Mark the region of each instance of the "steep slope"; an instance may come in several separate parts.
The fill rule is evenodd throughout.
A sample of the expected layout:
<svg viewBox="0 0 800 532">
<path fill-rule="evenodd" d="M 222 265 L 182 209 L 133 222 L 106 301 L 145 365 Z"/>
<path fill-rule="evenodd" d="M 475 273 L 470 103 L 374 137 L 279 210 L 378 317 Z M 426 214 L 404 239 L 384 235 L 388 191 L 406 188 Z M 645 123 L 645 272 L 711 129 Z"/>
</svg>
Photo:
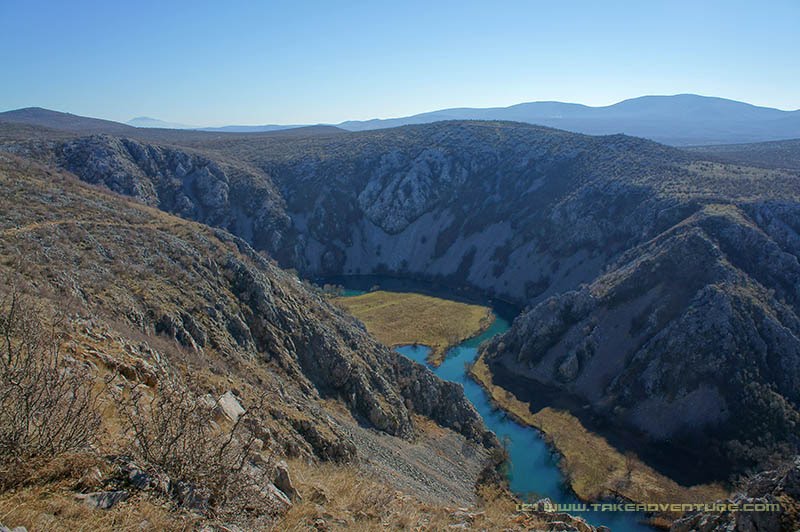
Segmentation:
<svg viewBox="0 0 800 532">
<path fill-rule="evenodd" d="M 486 346 L 487 360 L 500 375 L 514 375 L 516 392 L 534 394 L 543 383 L 576 398 L 576 411 L 587 407 L 610 422 L 656 442 L 668 442 L 687 456 L 703 456 L 710 473 L 714 459 L 724 470 L 756 465 L 777 454 L 799 448 L 797 427 L 800 422 L 800 271 L 798 238 L 794 228 L 800 227 L 799 203 L 765 202 L 745 206 L 711 205 L 654 238 L 627 252 L 591 284 L 546 300 L 518 319 L 511 331 Z"/>
<path fill-rule="evenodd" d="M 0 240 L 0 275 L 46 306 L 64 309 L 69 321 L 69 352 L 99 372 L 118 372 L 126 379 L 153 387 L 163 369 L 181 376 L 202 392 L 218 396 L 230 391 L 246 406 L 266 397 L 268 407 L 258 430 L 269 450 L 279 455 L 347 462 L 362 462 L 367 470 L 430 501 L 463 502 L 474 497 L 474 486 L 485 467 L 491 467 L 497 444 L 457 385 L 441 381 L 427 370 L 377 343 L 363 330 L 363 326 L 310 291 L 297 279 L 254 252 L 244 241 L 224 232 L 181 220 L 131 201 L 89 187 L 72 178 L 21 159 L 3 156 L 0 162 L 2 186 Z M 373 447 L 398 448 L 387 466 L 384 455 L 373 453 Z M 429 424 L 421 415 L 439 424 L 437 438 L 431 438 Z M 454 445 L 447 456 L 435 446 Z"/>
<path fill-rule="evenodd" d="M 56 152 L 56 156 L 65 169 L 79 173 L 84 181 L 94 184 L 101 184 L 116 192 L 136 198 L 146 204 L 211 225 L 225 228 L 248 240 L 256 247 L 274 252 L 281 250 L 283 234 L 290 224 L 282 199 L 269 178 L 262 173 L 243 165 L 221 164 L 200 155 L 165 147 L 153 146 L 127 139 L 99 136 L 78 139 L 64 145 Z"/>
</svg>

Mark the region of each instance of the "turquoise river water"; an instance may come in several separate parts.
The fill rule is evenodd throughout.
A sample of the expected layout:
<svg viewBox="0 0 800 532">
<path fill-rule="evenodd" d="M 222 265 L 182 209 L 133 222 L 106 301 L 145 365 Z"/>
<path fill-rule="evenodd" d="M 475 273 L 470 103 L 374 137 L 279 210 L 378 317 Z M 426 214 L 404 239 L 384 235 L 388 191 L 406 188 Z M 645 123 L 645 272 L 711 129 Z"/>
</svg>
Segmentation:
<svg viewBox="0 0 800 532">
<path fill-rule="evenodd" d="M 484 341 L 507 330 L 510 325 L 509 321 L 495 313 L 495 321 L 485 332 L 452 348 L 447 352 L 445 361 L 438 367 L 428 365 L 426 359 L 430 349 L 424 346 L 404 346 L 396 348 L 399 353 L 419 363 L 427 366 L 441 378 L 461 384 L 467 397 L 482 417 L 488 429 L 494 432 L 501 441 L 505 442 L 509 456 L 508 473 L 510 489 L 524 500 L 546 497 L 557 503 L 575 505 L 570 513 L 585 519 L 594 526 L 605 525 L 615 532 L 654 531 L 642 522 L 646 517 L 641 513 L 625 512 L 607 512 L 593 511 L 590 504 L 580 502 L 566 484 L 558 463 L 559 457 L 545 441 L 541 433 L 532 427 L 521 425 L 493 406 L 486 392 L 468 376 L 468 367 L 477 357 L 479 345 Z M 365 293 L 361 289 L 349 288 L 344 295 L 351 296 Z M 585 505 L 586 511 L 577 511 Z M 440 290 L 438 296 L 443 297 Z"/>
</svg>

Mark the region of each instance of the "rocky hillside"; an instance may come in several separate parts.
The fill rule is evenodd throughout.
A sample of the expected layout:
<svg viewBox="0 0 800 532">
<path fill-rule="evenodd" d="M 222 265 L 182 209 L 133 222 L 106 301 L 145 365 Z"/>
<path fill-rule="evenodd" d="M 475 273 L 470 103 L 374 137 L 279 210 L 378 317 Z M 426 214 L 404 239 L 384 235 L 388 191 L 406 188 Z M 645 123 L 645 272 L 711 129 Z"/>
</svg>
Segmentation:
<svg viewBox="0 0 800 532">
<path fill-rule="evenodd" d="M 625 253 L 592 283 L 541 302 L 515 322 L 513 329 L 487 346 L 486 353 L 494 369 L 522 377 L 531 391 L 541 382 L 574 397 L 578 410 L 585 405 L 617 425 L 681 449 L 683 459 L 693 463 L 692 454 L 703 456 L 710 471 L 715 457 L 740 467 L 754 465 L 781 451 L 797 449 L 800 420 L 800 323 L 798 316 L 800 266 L 797 259 L 799 241 L 793 228 L 800 227 L 800 204 L 764 203 L 743 207 L 711 205 L 661 234 Z"/>
<path fill-rule="evenodd" d="M 256 252 L 243 240 L 224 231 L 181 220 L 131 200 L 108 194 L 33 162 L 4 155 L 0 159 L 2 188 L 0 230 L 2 297 L 4 303 L 12 286 L 40 307 L 59 311 L 65 331 L 65 346 L 70 358 L 99 376 L 116 374 L 123 382 L 158 390 L 164 376 L 176 376 L 189 383 L 196 396 L 220 397 L 219 406 L 233 419 L 255 404 L 266 405 L 257 424 L 250 427 L 264 446 L 262 455 L 359 464 L 378 477 L 426 500 L 462 504 L 475 498 L 475 482 L 497 462 L 499 447 L 457 385 L 441 381 L 425 368 L 380 345 L 365 332 L 362 325 L 324 301 L 315 292 Z M 116 423 L 103 424 L 108 433 L 106 453 L 114 449 Z M 447 454 L 435 447 L 447 443 Z"/>
<path fill-rule="evenodd" d="M 724 509 L 715 511 L 711 509 L 692 513 L 676 521 L 671 527 L 671 532 L 709 532 L 738 530 L 765 531 L 795 531 L 800 527 L 800 456 L 793 459 L 772 470 L 761 472 L 748 479 L 734 497 L 714 504 Z M 727 508 L 737 508 L 739 511 L 731 511 Z"/>
<path fill-rule="evenodd" d="M 717 183 L 700 179 L 682 152 L 630 137 L 589 137 L 522 124 L 454 122 L 348 135 L 285 138 L 272 136 L 230 137 L 171 137 L 172 146 L 108 136 L 77 137 L 67 140 L 31 140 L 30 131 L 10 131 L 2 143 L 4 149 L 45 159 L 75 173 L 83 179 L 138 198 L 171 212 L 227 229 L 279 259 L 281 264 L 311 275 L 387 271 L 468 283 L 519 302 L 567 289 L 598 274 L 608 260 L 632 243 L 676 222 L 695 207 L 651 195 L 670 179 L 680 191 L 703 196 L 720 194 Z"/>
<path fill-rule="evenodd" d="M 736 144 L 716 146 L 701 146 L 692 148 L 688 150 L 703 157 L 745 165 L 772 168 L 788 168 L 796 170 L 800 169 L 800 139 L 746 144 Z"/>
<path fill-rule="evenodd" d="M 530 125 L 502 122 L 442 122 L 394 129 L 347 134 L 283 137 L 266 135 L 224 136 L 138 131 L 130 137 L 58 135 L 6 127 L 0 132 L 1 149 L 37 158 L 73 172 L 82 179 L 137 198 L 150 205 L 230 231 L 304 275 L 390 273 L 443 280 L 456 285 L 469 285 L 533 308 L 486 351 L 492 367 L 525 379 L 520 386 L 532 390 L 543 383 L 620 429 L 679 448 L 685 443 L 705 458 L 716 458 L 719 472 L 743 469 L 786 446 L 797 449 L 798 369 L 798 175 L 795 169 L 760 168 L 727 163 L 628 136 L 589 137 Z M 689 413 L 684 419 L 671 415 L 677 407 Z"/>
</svg>

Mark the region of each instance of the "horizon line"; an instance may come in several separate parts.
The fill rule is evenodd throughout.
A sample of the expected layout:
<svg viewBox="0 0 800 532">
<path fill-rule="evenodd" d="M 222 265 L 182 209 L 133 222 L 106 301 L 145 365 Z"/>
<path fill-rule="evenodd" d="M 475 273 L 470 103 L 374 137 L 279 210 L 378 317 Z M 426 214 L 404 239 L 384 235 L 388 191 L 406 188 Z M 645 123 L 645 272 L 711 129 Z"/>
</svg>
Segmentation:
<svg viewBox="0 0 800 532">
<path fill-rule="evenodd" d="M 177 121 L 145 115 L 135 116 L 125 121 L 116 120 L 108 118 L 53 109 L 36 105 L 2 110 L 0 114 L 9 112 L 38 109 L 80 117 L 108 121 L 141 129 L 150 129 L 129 124 L 134 120 L 143 119 L 181 126 L 174 129 L 200 130 L 205 129 L 216 129 L 230 127 L 281 127 L 292 128 L 312 126 L 337 126 L 351 122 L 362 123 L 410 118 L 427 114 L 446 111 L 467 110 L 493 110 L 506 109 L 522 105 L 549 103 L 580 106 L 591 109 L 599 109 L 611 107 L 629 101 L 645 98 L 672 98 L 682 96 L 694 96 L 702 98 L 722 100 L 743 104 L 762 109 L 772 109 L 787 113 L 800 112 L 800 108 L 794 109 L 784 109 L 767 105 L 754 104 L 746 101 L 723 97 L 687 92 L 671 94 L 646 94 L 623 99 L 604 105 L 593 105 L 557 100 L 532 100 L 503 105 L 480 107 L 461 106 L 455 107 L 446 107 L 402 115 L 361 119 L 347 119 L 336 122 L 321 122 L 289 123 L 261 122 L 248 124 L 240 123 L 225 123 L 221 125 L 199 125 L 185 124 Z"/>
</svg>

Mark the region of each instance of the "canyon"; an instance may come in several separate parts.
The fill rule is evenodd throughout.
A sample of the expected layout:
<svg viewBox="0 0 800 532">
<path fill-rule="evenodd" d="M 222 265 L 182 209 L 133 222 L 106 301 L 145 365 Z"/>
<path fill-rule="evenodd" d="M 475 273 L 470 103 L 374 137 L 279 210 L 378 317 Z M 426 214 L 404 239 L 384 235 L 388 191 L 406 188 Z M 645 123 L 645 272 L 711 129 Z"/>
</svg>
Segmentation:
<svg viewBox="0 0 800 532">
<path fill-rule="evenodd" d="M 104 292 L 100 302 L 87 295 L 102 276 L 87 269 L 62 265 L 103 262 L 70 256 L 66 247 L 52 267 L 26 277 L 44 279 L 87 305 L 112 311 L 114 319 L 167 336 L 193 352 L 219 351 L 254 361 L 265 354 L 316 404 L 334 395 L 352 415 L 388 435 L 408 441 L 416 434 L 414 415 L 425 416 L 485 454 L 470 466 L 474 480 L 499 446 L 459 390 L 371 339 L 355 321 L 312 294 L 296 277 L 387 274 L 472 290 L 525 308 L 509 329 L 480 348 L 495 384 L 534 404 L 564 408 L 612 441 L 624 443 L 650 465 L 683 482 L 726 481 L 799 452 L 800 388 L 800 173 L 795 165 L 776 163 L 767 148 L 684 150 L 625 135 L 589 136 L 515 122 L 449 121 L 354 133 L 323 128 L 247 134 L 117 128 L 72 119 L 56 129 L 0 120 L 0 153 L 4 153 L 7 174 L 26 167 L 39 180 L 18 193 L 22 207 L 38 196 L 35 218 L 6 205 L 7 243 L 26 234 L 23 228 L 59 227 L 48 213 L 83 208 L 83 191 L 65 204 L 52 204 L 64 192 L 47 191 L 55 171 L 121 196 L 133 210 L 198 222 L 161 222 L 181 228 L 181 239 L 204 238 L 190 246 L 162 233 L 114 246 L 114 230 L 103 231 L 102 249 L 133 264 L 149 264 L 128 251 L 177 244 L 164 252 L 195 257 L 186 285 L 229 283 L 218 294 L 208 287 L 202 301 L 168 300 L 153 287 L 136 297 Z M 332 459 L 353 452 L 346 439 L 304 435 L 309 453 Z M 86 217 L 118 223 L 121 208 L 116 203 Z M 231 294 L 235 299 L 212 313 L 202 309 Z M 36 256 L 46 256 L 47 242 L 25 240 L 23 247 L 40 246 Z M 182 262 L 177 256 L 161 267 L 166 275 Z M 218 256 L 210 248 L 231 250 L 206 265 L 201 257 Z"/>
</svg>

